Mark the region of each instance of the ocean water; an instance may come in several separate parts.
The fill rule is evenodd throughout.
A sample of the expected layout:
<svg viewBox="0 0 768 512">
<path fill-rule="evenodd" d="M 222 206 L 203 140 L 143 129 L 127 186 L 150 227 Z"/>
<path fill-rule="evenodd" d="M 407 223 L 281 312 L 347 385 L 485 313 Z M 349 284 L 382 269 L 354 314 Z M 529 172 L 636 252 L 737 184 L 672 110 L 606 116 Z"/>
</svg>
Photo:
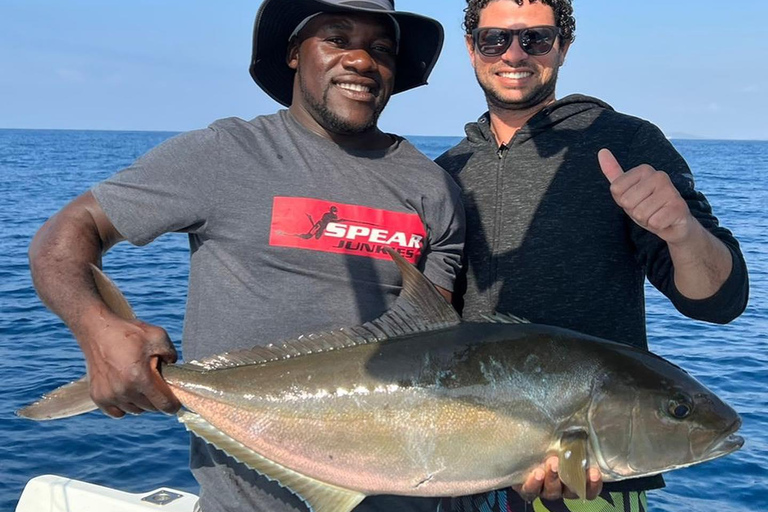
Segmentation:
<svg viewBox="0 0 768 512">
<path fill-rule="evenodd" d="M 127 132 L 0 130 L 0 359 L 2 366 L 0 389 L 0 511 L 12 511 L 27 480 L 37 475 L 52 473 L 138 493 L 166 485 L 197 493 L 196 483 L 188 472 L 187 433 L 177 421 L 159 414 L 113 420 L 97 413 L 55 422 L 37 423 L 17 418 L 13 412 L 51 389 L 82 376 L 85 367 L 78 347 L 62 323 L 39 302 L 30 281 L 26 252 L 32 235 L 43 222 L 67 202 L 171 135 L 167 133 Z M 708 325 L 681 317 L 653 288 L 648 290 L 648 318 L 651 349 L 688 370 L 735 407 L 743 416 L 746 445 L 741 451 L 714 461 L 667 474 L 667 488 L 649 494 L 650 510 L 655 512 L 692 511 L 768 511 L 768 258 L 768 142 L 698 141 L 673 141 L 694 169 L 699 188 L 707 194 L 722 222 L 738 235 L 750 267 L 751 303 L 743 316 L 727 326 Z M 105 267 L 122 288 L 143 320 L 165 327 L 174 341 L 181 337 L 188 259 L 185 235 L 166 235 L 143 249 L 120 244 L 105 257 Z M 460 139 L 447 137 L 411 137 L 412 143 L 434 158 Z"/>
</svg>

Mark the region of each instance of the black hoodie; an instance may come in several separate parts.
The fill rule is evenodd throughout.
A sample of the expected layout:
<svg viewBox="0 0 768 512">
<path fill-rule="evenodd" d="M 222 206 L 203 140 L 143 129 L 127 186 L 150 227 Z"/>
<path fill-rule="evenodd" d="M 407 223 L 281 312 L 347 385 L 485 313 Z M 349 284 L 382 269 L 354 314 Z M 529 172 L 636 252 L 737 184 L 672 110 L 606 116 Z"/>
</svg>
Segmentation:
<svg viewBox="0 0 768 512">
<path fill-rule="evenodd" d="M 599 99 L 574 94 L 551 104 L 533 117 L 508 143 L 499 147 L 491 131 L 489 114 L 466 126 L 467 138 L 435 160 L 462 186 L 467 218 L 466 263 L 468 268 L 462 315 L 470 321 L 495 312 L 511 313 L 534 322 L 555 325 L 646 348 L 644 281 L 645 276 L 686 316 L 717 323 L 727 323 L 742 313 L 747 304 L 748 282 L 746 266 L 738 244 L 731 232 L 720 226 L 705 197 L 694 188 L 694 179 L 686 163 L 658 128 L 647 121 L 621 114 Z M 625 170 L 646 163 L 669 174 L 695 217 L 732 251 L 734 264 L 731 276 L 716 295 L 707 300 L 688 300 L 674 286 L 673 269 L 666 242 L 636 225 L 613 200 L 597 159 L 597 152 L 604 147 L 611 150 Z"/>
</svg>

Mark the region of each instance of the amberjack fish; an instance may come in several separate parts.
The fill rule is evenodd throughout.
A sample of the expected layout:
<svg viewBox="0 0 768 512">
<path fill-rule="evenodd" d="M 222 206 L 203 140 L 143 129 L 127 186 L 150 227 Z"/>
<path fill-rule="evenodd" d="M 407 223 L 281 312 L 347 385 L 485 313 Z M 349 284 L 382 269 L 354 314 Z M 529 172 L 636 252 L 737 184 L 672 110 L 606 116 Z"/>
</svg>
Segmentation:
<svg viewBox="0 0 768 512">
<path fill-rule="evenodd" d="M 721 457 L 740 448 L 745 440 L 735 434 L 742 422 L 735 411 L 679 367 L 647 351 L 556 327 L 526 323 L 512 317 L 498 316 L 485 323 L 464 323 L 424 276 L 395 252 L 389 252 L 403 275 L 403 290 L 392 308 L 381 317 L 361 326 L 311 334 L 293 340 L 164 367 L 161 373 L 184 407 L 178 418 L 190 431 L 259 473 L 294 491 L 316 512 L 349 512 L 368 495 L 451 496 L 466 495 L 519 484 L 549 455 L 558 455 L 561 479 L 583 498 L 586 493 L 586 467 L 598 466 L 606 482 L 651 475 Z M 35 420 L 60 418 L 96 409 L 88 397 L 87 382 L 82 380 L 63 387 L 18 413 Z M 99 291 L 113 310 L 129 318 L 133 311 L 115 285 L 94 266 Z"/>
</svg>

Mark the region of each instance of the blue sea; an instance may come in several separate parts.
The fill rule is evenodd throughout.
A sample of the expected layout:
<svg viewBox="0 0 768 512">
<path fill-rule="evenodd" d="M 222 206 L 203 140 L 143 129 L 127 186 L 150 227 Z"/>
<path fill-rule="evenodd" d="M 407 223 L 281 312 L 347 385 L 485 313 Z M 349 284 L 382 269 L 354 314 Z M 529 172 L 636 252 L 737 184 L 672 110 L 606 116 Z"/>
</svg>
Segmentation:
<svg viewBox="0 0 768 512">
<path fill-rule="evenodd" d="M 172 134 L 143 132 L 0 130 L 0 359 L 2 366 L 0 385 L 0 511 L 12 511 L 27 480 L 40 474 L 55 474 L 138 493 L 166 485 L 197 493 L 196 484 L 188 471 L 187 434 L 178 421 L 159 414 L 113 420 L 97 413 L 55 422 L 37 423 L 17 418 L 13 412 L 51 389 L 82 376 L 85 367 L 78 346 L 61 322 L 40 303 L 31 284 L 26 253 L 32 236 L 40 225 L 69 200 L 131 162 Z M 693 167 L 699 188 L 706 193 L 722 223 L 732 229 L 740 240 L 749 265 L 752 291 L 749 307 L 743 316 L 728 326 L 709 325 L 683 318 L 652 288 L 648 294 L 648 323 L 652 350 L 685 368 L 734 406 L 743 416 L 744 449 L 727 457 L 667 474 L 667 488 L 650 493 L 651 511 L 721 512 L 768 511 L 768 220 L 768 142 L 708 141 L 672 141 Z M 104 267 L 123 289 L 142 320 L 165 327 L 173 340 L 180 340 L 188 266 L 187 241 L 184 235 L 167 235 L 143 249 L 121 243 L 105 257 Z M 460 139 L 448 137 L 411 137 L 412 143 L 434 158 Z"/>
</svg>

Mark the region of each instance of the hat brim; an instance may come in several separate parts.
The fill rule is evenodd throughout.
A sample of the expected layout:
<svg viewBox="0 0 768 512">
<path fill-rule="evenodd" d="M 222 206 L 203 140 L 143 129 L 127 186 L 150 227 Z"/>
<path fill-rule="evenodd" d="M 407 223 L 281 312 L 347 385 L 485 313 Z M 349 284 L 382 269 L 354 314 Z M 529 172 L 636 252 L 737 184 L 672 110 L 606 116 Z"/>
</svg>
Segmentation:
<svg viewBox="0 0 768 512">
<path fill-rule="evenodd" d="M 253 46 L 250 73 L 255 82 L 273 99 L 284 106 L 288 106 L 292 103 L 294 72 L 287 64 L 288 39 L 301 20 L 318 13 L 365 12 L 377 14 L 388 14 L 395 18 L 400 26 L 400 39 L 393 95 L 425 84 L 439 56 L 443 44 L 444 34 L 442 25 L 434 19 L 412 13 L 390 10 L 343 6 L 327 3 L 321 0 L 265 0 L 258 12 L 254 25 Z"/>
</svg>

